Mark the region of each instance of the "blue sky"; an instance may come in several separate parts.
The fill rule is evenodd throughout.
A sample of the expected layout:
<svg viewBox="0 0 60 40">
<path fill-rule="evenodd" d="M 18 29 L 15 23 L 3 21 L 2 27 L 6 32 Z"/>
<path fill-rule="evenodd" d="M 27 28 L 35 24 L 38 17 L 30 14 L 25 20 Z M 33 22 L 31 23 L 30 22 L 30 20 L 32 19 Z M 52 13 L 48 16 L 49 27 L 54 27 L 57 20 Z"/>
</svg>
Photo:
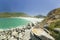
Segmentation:
<svg viewBox="0 0 60 40">
<path fill-rule="evenodd" d="M 30 15 L 47 15 L 47 13 L 53 9 L 58 8 L 60 7 L 60 0 L 0 0 L 0 12 L 24 12 Z"/>
</svg>

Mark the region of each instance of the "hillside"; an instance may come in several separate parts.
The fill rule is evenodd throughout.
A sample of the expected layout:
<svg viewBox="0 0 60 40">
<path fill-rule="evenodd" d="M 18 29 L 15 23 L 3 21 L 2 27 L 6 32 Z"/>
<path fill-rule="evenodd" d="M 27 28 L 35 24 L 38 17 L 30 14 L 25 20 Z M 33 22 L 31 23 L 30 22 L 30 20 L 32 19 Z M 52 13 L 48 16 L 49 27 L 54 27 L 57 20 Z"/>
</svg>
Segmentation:
<svg viewBox="0 0 60 40">
<path fill-rule="evenodd" d="M 49 24 L 54 21 L 59 20 L 60 20 L 60 8 L 56 8 L 58 9 L 55 9 L 49 12 L 46 18 L 45 19 L 44 21 L 43 19 L 43 24 L 48 23 Z"/>
<path fill-rule="evenodd" d="M 60 15 L 60 8 L 57 8 L 53 10 L 48 13 L 48 16 L 55 15 Z"/>
<path fill-rule="evenodd" d="M 28 14 L 21 12 L 2 12 L 4 13 L 0 13 L 0 17 L 20 17 L 20 16 L 24 17 L 29 16 Z"/>
<path fill-rule="evenodd" d="M 60 30 L 57 30 L 60 29 L 60 8 L 57 8 L 53 10 L 48 13 L 47 18 L 45 18 L 45 20 L 42 21 L 43 27 L 45 24 L 48 24 L 48 27 L 46 27 L 51 32 L 51 34 L 56 40 L 60 40 L 59 36 L 60 37 Z M 59 28 L 57 29 L 57 28 Z"/>
</svg>

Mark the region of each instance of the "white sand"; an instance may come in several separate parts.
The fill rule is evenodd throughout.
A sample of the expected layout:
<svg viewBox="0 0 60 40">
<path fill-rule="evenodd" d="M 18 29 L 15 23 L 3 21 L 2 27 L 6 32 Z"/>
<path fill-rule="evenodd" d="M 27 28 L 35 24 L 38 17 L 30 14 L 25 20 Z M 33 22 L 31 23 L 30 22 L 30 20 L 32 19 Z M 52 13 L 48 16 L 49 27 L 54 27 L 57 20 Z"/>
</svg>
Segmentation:
<svg viewBox="0 0 60 40">
<path fill-rule="evenodd" d="M 43 18 L 38 18 L 26 17 L 14 17 L 16 18 L 20 18 L 25 19 L 33 23 L 40 22 L 45 19 Z"/>
</svg>

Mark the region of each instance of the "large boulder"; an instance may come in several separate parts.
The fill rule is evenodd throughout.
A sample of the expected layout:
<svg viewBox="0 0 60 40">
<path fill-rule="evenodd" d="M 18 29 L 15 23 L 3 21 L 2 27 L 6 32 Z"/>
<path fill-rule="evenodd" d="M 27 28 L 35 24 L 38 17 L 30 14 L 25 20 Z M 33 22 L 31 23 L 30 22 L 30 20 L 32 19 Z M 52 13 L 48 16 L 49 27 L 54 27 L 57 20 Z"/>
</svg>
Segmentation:
<svg viewBox="0 0 60 40">
<path fill-rule="evenodd" d="M 55 40 L 52 36 L 42 29 L 40 28 L 32 28 L 31 35 L 31 39 L 34 40 L 38 39 L 39 40 Z"/>
</svg>

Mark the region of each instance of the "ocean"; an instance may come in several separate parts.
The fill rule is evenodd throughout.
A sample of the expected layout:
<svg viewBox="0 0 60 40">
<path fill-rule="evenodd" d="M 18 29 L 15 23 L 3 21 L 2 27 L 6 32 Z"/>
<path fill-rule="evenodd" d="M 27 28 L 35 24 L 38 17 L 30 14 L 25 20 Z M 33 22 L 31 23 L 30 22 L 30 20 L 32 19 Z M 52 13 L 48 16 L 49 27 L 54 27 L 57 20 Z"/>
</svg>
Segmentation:
<svg viewBox="0 0 60 40">
<path fill-rule="evenodd" d="M 0 29 L 8 29 L 18 27 L 18 26 L 23 27 L 23 25 L 25 25 L 29 22 L 27 20 L 19 18 L 0 18 Z"/>
</svg>

